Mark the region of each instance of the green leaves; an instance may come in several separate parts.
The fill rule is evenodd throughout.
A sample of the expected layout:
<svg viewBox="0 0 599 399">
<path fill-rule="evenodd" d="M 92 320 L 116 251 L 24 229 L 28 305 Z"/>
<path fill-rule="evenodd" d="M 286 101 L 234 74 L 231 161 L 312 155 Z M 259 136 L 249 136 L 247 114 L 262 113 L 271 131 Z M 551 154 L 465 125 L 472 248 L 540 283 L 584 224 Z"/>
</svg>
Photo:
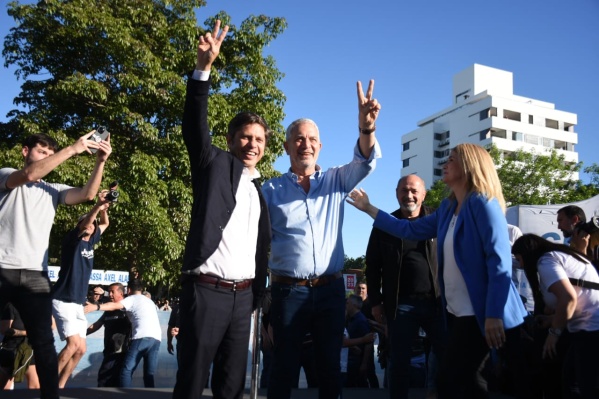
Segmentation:
<svg viewBox="0 0 599 399">
<path fill-rule="evenodd" d="M 576 197 L 576 189 L 580 182 L 571 179 L 572 174 L 580 171 L 581 164 L 573 164 L 565 162 L 565 158 L 554 150 L 543 153 L 528 152 L 521 149 L 506 155 L 502 153 L 494 146 L 490 152 L 496 165 L 507 206 L 512 206 L 522 204 L 536 205 L 553 204 L 559 204 L 574 201 Z"/>
<path fill-rule="evenodd" d="M 565 158 L 554 150 L 543 153 L 527 152 L 521 149 L 507 154 L 503 153 L 493 145 L 489 151 L 497 168 L 497 172 L 502 185 L 503 193 L 507 206 L 526 205 L 562 204 L 587 199 L 599 193 L 599 167 L 595 164 L 584 169 L 585 173 L 591 174 L 591 183 L 586 185 L 579 180 L 571 180 L 572 174 L 580 172 L 583 163 L 573 164 L 565 162 Z M 447 195 L 447 188 L 440 179 L 427 191 L 426 204 L 436 208 Z"/>
<path fill-rule="evenodd" d="M 25 79 L 15 103 L 26 110 L 13 110 L 9 123 L 0 123 L 0 165 L 21 168 L 20 143 L 25 136 L 38 132 L 50 133 L 63 147 L 99 125 L 105 125 L 111 133 L 113 153 L 107 162 L 103 187 L 107 187 L 113 180 L 119 180 L 121 194 L 118 204 L 109 210 L 111 224 L 98 248 L 95 266 L 100 269 L 127 270 L 136 266 L 149 284 L 176 285 L 188 229 L 192 200 L 188 157 L 180 132 L 187 73 L 194 68 L 198 37 L 206 30 L 197 26 L 196 9 L 205 5 L 203 0 L 71 0 L 47 0 L 31 4 L 9 3 L 8 12 L 17 23 L 5 40 L 3 52 L 6 66 L 15 66 L 17 78 Z M 262 16 L 250 16 L 238 27 L 232 26 L 211 74 L 213 85 L 209 107 L 209 121 L 216 145 L 226 149 L 225 136 L 229 120 L 240 111 L 251 111 L 263 116 L 273 131 L 265 156 L 258 166 L 265 179 L 276 175 L 272 165 L 283 152 L 284 131 L 283 127 L 285 95 L 275 86 L 283 77 L 272 57 L 264 55 L 263 51 L 286 27 L 285 19 Z M 82 154 L 67 161 L 45 179 L 77 186 L 85 185 L 96 158 Z M 50 243 L 50 258 L 59 258 L 60 242 L 65 233 L 74 226 L 78 215 L 88 210 L 91 204 L 59 208 Z M 211 29 L 217 17 L 227 24 L 231 18 L 223 12 L 205 22 L 206 29 Z"/>
</svg>

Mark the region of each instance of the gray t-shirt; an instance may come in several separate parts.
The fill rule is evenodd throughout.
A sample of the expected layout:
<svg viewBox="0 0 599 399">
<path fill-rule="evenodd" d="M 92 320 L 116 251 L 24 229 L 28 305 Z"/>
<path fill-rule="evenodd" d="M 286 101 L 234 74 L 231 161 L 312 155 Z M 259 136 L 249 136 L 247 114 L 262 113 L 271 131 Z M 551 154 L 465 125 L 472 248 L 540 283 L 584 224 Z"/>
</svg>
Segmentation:
<svg viewBox="0 0 599 399">
<path fill-rule="evenodd" d="M 16 169 L 3 167 L 0 171 L 0 269 L 47 270 L 49 237 L 58 205 L 65 203 L 66 192 L 73 187 L 63 184 L 49 183 L 42 181 L 30 183 L 11 189 L 6 188 L 6 182 L 8 178 Z"/>
</svg>

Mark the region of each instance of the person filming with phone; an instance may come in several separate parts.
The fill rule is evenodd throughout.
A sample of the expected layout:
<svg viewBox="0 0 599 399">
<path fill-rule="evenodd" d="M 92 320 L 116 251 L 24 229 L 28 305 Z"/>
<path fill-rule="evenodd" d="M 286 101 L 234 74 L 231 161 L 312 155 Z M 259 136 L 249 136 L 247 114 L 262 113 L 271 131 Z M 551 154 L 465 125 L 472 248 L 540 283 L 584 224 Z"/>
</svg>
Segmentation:
<svg viewBox="0 0 599 399">
<path fill-rule="evenodd" d="M 58 204 L 74 205 L 93 200 L 99 189 L 105 164 L 111 152 L 110 135 L 100 142 L 88 139 L 97 131 L 94 130 L 82 136 L 72 144 L 60 150 L 56 141 L 46 134 L 32 134 L 24 140 L 21 150 L 25 166 L 21 169 L 6 167 L 0 169 L 0 225 L 4 226 L 0 230 L 0 310 L 8 302 L 12 303 L 21 315 L 34 351 L 39 378 L 41 399 L 58 399 L 58 371 L 57 358 L 51 326 L 52 302 L 50 281 L 48 275 L 48 249 L 49 237 Z M 97 149 L 95 165 L 87 182 L 83 187 L 73 187 L 63 184 L 46 182 L 42 179 L 67 160 L 84 152 L 90 153 Z"/>
</svg>

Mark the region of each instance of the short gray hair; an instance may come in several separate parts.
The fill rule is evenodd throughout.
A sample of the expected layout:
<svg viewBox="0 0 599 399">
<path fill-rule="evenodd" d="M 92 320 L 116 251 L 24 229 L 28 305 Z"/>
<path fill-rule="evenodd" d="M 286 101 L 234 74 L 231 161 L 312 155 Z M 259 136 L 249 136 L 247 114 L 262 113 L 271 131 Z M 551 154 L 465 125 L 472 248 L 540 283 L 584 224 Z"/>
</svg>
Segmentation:
<svg viewBox="0 0 599 399">
<path fill-rule="evenodd" d="M 308 118 L 301 118 L 294 121 L 290 124 L 286 130 L 286 137 L 285 141 L 288 141 L 290 138 L 294 129 L 298 126 L 305 123 L 310 124 L 312 124 L 315 128 L 319 136 L 319 131 L 318 127 L 314 121 Z"/>
</svg>

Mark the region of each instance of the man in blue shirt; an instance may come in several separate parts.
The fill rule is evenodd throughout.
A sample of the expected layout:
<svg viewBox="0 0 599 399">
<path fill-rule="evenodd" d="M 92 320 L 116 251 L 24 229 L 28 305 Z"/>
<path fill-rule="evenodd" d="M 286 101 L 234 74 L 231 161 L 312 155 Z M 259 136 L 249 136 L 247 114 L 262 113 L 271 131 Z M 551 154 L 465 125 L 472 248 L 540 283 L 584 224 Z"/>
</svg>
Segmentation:
<svg viewBox="0 0 599 399">
<path fill-rule="evenodd" d="M 354 346 L 356 348 L 350 348 L 348 355 L 346 387 L 356 387 L 369 388 L 369 383 L 367 378 L 368 374 L 368 365 L 373 355 L 373 344 L 365 342 Z M 350 295 L 346 301 L 346 327 L 350 339 L 357 339 L 366 337 L 370 332 L 370 325 L 367 318 L 362 311 L 363 303 L 362 298 L 358 295 Z"/>
<path fill-rule="evenodd" d="M 316 163 L 322 146 L 317 125 L 310 119 L 297 119 L 287 128 L 285 149 L 290 158 L 291 168 L 286 174 L 268 181 L 263 185 L 263 193 L 270 213 L 272 234 L 271 251 L 269 263 L 272 285 L 272 298 L 271 317 L 274 336 L 274 360 L 268 391 L 268 399 L 282 399 L 290 397 L 294 377 L 298 371 L 302 340 L 308 331 L 312 334 L 316 359 L 320 398 L 338 398 L 341 392 L 340 357 L 344 326 L 345 302 L 345 290 L 341 271 L 344 264 L 344 254 L 341 234 L 345 197 L 375 168 L 375 159 L 380 157 L 380 150 L 375 138 L 375 123 L 381 107 L 373 97 L 374 81 L 371 80 L 365 96 L 360 82 L 357 83 L 359 110 L 359 137 L 351 163 L 323 171 Z"/>
</svg>

